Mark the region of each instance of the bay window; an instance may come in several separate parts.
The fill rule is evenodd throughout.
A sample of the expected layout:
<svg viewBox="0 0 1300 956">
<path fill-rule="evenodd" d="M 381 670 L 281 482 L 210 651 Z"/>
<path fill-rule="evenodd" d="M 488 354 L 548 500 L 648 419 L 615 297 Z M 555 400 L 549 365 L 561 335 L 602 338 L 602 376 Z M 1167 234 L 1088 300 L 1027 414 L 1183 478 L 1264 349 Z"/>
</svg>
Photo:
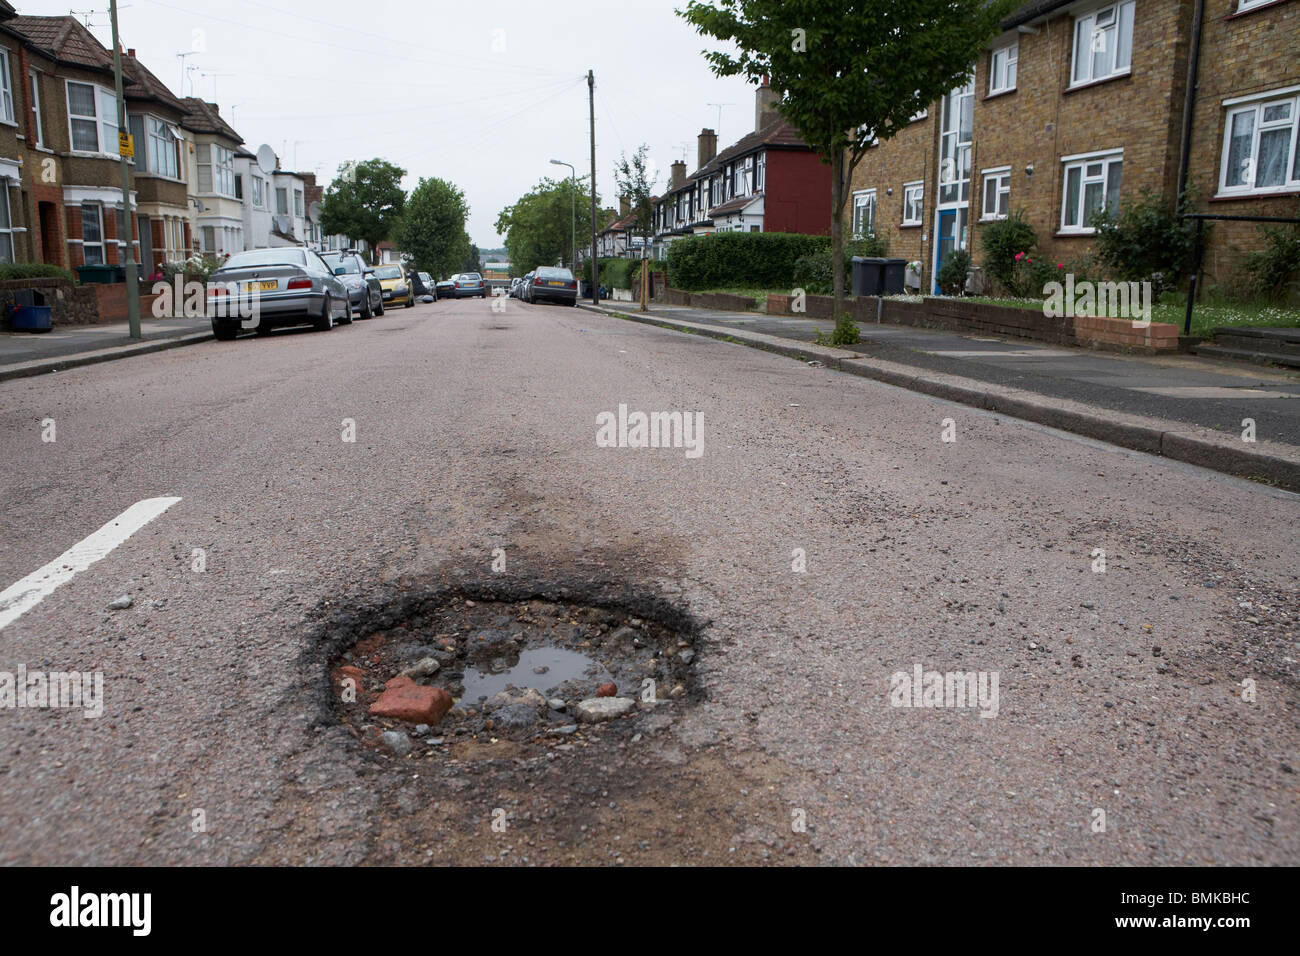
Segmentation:
<svg viewBox="0 0 1300 956">
<path fill-rule="evenodd" d="M 117 103 L 115 94 L 109 90 L 89 84 L 68 81 L 66 86 L 72 150 L 105 154 L 116 156 L 119 129 L 116 121 Z"/>
</svg>

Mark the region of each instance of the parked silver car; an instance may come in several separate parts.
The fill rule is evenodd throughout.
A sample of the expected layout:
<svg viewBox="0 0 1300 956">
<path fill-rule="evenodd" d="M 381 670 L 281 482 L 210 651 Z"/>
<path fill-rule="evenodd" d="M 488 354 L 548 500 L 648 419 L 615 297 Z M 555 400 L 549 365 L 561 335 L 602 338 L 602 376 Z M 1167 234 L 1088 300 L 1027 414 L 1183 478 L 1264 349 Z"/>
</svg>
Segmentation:
<svg viewBox="0 0 1300 956">
<path fill-rule="evenodd" d="M 361 319 L 368 319 L 384 314 L 382 289 L 379 280 L 375 278 L 375 270 L 366 264 L 359 254 L 353 250 L 320 252 L 320 256 L 342 282 L 348 287 L 349 301 Z"/>
<path fill-rule="evenodd" d="M 233 256 L 209 277 L 208 311 L 215 337 L 222 340 L 235 339 L 242 325 L 263 334 L 277 327 L 311 323 L 320 331 L 331 329 L 336 319 L 344 325 L 353 321 L 349 290 L 316 252 L 300 247 L 283 247 L 247 251 Z"/>
<path fill-rule="evenodd" d="M 452 277 L 455 283 L 454 298 L 471 297 L 486 298 L 488 294 L 486 284 L 479 273 L 463 273 Z"/>
</svg>

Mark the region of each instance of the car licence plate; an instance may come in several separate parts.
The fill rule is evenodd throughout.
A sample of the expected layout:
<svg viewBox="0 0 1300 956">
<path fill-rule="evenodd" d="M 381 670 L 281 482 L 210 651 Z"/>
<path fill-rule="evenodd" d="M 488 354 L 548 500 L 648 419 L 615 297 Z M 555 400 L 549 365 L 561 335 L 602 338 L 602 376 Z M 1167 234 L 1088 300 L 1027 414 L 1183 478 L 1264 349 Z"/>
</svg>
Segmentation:
<svg viewBox="0 0 1300 956">
<path fill-rule="evenodd" d="M 277 280 L 262 280 L 254 282 L 246 282 L 244 285 L 245 291 L 249 292 L 258 291 L 275 291 L 278 286 Z"/>
<path fill-rule="evenodd" d="M 564 283 L 559 281 L 549 280 L 544 284 L 551 287 L 560 287 L 564 285 Z"/>
</svg>

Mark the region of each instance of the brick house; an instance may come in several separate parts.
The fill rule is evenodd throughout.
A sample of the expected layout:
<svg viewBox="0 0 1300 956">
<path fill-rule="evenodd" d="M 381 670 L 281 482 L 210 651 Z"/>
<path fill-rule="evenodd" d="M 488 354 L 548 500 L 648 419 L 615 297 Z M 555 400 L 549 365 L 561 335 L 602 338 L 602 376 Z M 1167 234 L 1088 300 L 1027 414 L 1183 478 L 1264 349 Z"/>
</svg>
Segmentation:
<svg viewBox="0 0 1300 956">
<path fill-rule="evenodd" d="M 1300 5 L 1293 0 L 1204 0 L 1199 62 L 1192 64 L 1195 5 L 1177 0 L 1038 0 L 1017 10 L 976 64 L 972 81 L 921 113 L 895 137 L 870 149 L 854 173 L 847 225 L 854 235 L 883 234 L 891 255 L 922 262 L 923 288 L 933 287 L 935 272 L 953 249 L 968 248 L 976 265 L 983 255 L 978 236 L 984 225 L 1021 209 L 1037 233 L 1039 252 L 1066 263 L 1084 259 L 1091 249 L 1091 214 L 1149 189 L 1174 205 L 1185 170 L 1198 211 L 1294 216 L 1300 181 L 1295 149 L 1300 108 Z M 1215 228 L 1205 263 L 1212 279 L 1226 280 L 1236 244 L 1252 242 L 1255 228 L 1243 223 L 1241 228 Z M 1261 149 L 1268 154 L 1266 172 L 1255 173 L 1254 160 Z M 1228 167 L 1233 164 L 1254 176 L 1248 185 Z M 1197 81 L 1189 99 L 1189 63 Z M 1239 124 L 1232 144 L 1227 134 L 1230 122 Z M 1189 149 L 1182 145 L 1186 115 Z"/>
<path fill-rule="evenodd" d="M 186 140 L 180 125 L 187 111 L 185 105 L 136 58 L 132 48 L 123 58 L 124 91 L 128 112 L 128 120 L 135 147 L 133 177 L 137 198 L 137 233 L 140 238 L 140 252 L 147 276 L 163 263 L 181 263 L 188 257 L 191 240 L 189 229 L 190 204 L 187 181 Z"/>
<path fill-rule="evenodd" d="M 88 264 L 116 265 L 123 262 L 128 229 L 139 261 L 139 238 L 135 231 L 136 193 L 131 194 L 132 209 L 124 209 L 121 190 L 116 102 L 111 53 L 74 17 L 12 16 L 5 21 L 6 36 L 21 40 L 8 58 L 9 91 L 16 91 L 22 114 L 14 116 L 23 145 L 23 218 L 28 225 L 26 256 L 72 269 Z"/>
<path fill-rule="evenodd" d="M 656 254 L 662 258 L 672 240 L 687 235 L 704 235 L 722 231 L 830 233 L 830 167 L 804 142 L 796 128 L 777 113 L 777 94 L 764 82 L 756 91 L 755 130 L 716 155 L 717 134 L 711 129 L 702 130 L 697 140 L 697 171 L 687 177 L 683 161 L 672 164 L 670 186 L 655 207 Z"/>
<path fill-rule="evenodd" d="M 24 107 L 23 96 L 14 94 L 24 86 L 19 79 L 27 54 L 26 38 L 9 25 L 17 15 L 13 7 L 4 0 L 0 0 L 0 122 L 0 244 L 0 263 L 27 262 L 34 260 L 30 228 L 29 197 L 22 173 L 28 162 L 28 133 L 31 122 L 31 112 Z"/>
<path fill-rule="evenodd" d="M 191 135 L 187 145 L 190 191 L 191 252 L 208 256 L 221 257 L 245 250 L 244 221 L 244 201 L 236 177 L 236 157 L 244 143 L 243 139 L 220 115 L 217 105 L 190 96 L 181 101 L 187 110 L 180 126 Z"/>
</svg>

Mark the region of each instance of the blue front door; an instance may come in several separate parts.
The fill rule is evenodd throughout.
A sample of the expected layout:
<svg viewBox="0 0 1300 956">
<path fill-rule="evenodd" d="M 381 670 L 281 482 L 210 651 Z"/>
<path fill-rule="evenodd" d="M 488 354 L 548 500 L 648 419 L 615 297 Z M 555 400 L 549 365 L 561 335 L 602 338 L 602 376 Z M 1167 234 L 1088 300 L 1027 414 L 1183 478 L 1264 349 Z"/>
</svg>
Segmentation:
<svg viewBox="0 0 1300 956">
<path fill-rule="evenodd" d="M 938 273 L 957 246 L 959 238 L 957 230 L 958 217 L 956 209 L 943 209 L 938 212 L 936 235 L 937 239 L 936 248 L 936 257 L 933 286 L 933 291 L 936 295 L 941 294 L 938 282 Z"/>
</svg>

